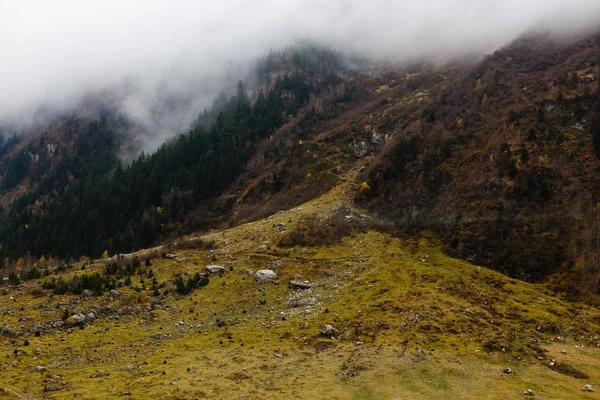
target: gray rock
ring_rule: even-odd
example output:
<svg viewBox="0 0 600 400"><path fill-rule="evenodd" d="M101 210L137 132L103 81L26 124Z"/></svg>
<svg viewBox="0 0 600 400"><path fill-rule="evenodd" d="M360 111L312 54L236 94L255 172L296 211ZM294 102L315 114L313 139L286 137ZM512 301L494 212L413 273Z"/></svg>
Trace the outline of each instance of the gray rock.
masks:
<svg viewBox="0 0 600 400"><path fill-rule="evenodd" d="M34 368L34 372L44 372L48 369L46 367L39 365Z"/></svg>
<svg viewBox="0 0 600 400"><path fill-rule="evenodd" d="M214 275L218 274L221 275L225 273L226 272L226 268L224 266L216 265L209 265L205 267L205 269L210 275Z"/></svg>
<svg viewBox="0 0 600 400"><path fill-rule="evenodd" d="M185 258L178 258L177 257L176 262L181 263L185 262L188 260Z"/></svg>
<svg viewBox="0 0 600 400"><path fill-rule="evenodd" d="M87 320L91 320L89 321L96 319L96 315L92 312L89 312L86 316Z"/></svg>
<svg viewBox="0 0 600 400"><path fill-rule="evenodd" d="M171 253L167 254L166 253L165 258L170 259L177 259L177 256L174 254L169 254Z"/></svg>
<svg viewBox="0 0 600 400"><path fill-rule="evenodd" d="M120 294L120 293L117 289L114 289L110 290L110 296L114 298L118 297Z"/></svg>
<svg viewBox="0 0 600 400"><path fill-rule="evenodd" d="M88 299L94 296L91 290L86 289L81 293L81 297L87 299Z"/></svg>
<svg viewBox="0 0 600 400"><path fill-rule="evenodd" d="M527 396L534 396L534 392L530 389L528 389L524 391L523 394Z"/></svg>
<svg viewBox="0 0 600 400"><path fill-rule="evenodd" d="M512 372L511 368L507 367L506 369L505 367L504 373L509 374Z"/></svg>
<svg viewBox="0 0 600 400"><path fill-rule="evenodd" d="M280 223L273 225L273 229L279 232L284 231L285 231L285 224L283 223Z"/></svg>
<svg viewBox="0 0 600 400"><path fill-rule="evenodd" d="M4 326L0 331L0 336L7 337L15 337L17 336L17 332L15 329L8 327Z"/></svg>
<svg viewBox="0 0 600 400"><path fill-rule="evenodd" d="M44 388L44 391L49 392L53 392L62 390L62 387L59 385L55 383L51 383Z"/></svg>
<svg viewBox="0 0 600 400"><path fill-rule="evenodd" d="M371 145L367 142L363 140L358 140L354 139L348 146L349 151L353 156L357 158L361 158L365 157L371 153L372 151Z"/></svg>
<svg viewBox="0 0 600 400"><path fill-rule="evenodd" d="M290 289L295 289L306 290L311 288L312 286L311 284L306 281L305 282L301 282L292 280L290 280L289 285L288 285Z"/></svg>
<svg viewBox="0 0 600 400"><path fill-rule="evenodd" d="M582 391L593 392L594 392L594 389L592 385L590 384L586 384L582 389Z"/></svg>
<svg viewBox="0 0 600 400"><path fill-rule="evenodd" d="M258 270L254 275L256 281L260 283L270 282L273 281L277 280L277 276L276 273L271 270Z"/></svg>
<svg viewBox="0 0 600 400"><path fill-rule="evenodd" d="M105 377L109 375L109 373L101 370L97 370L96 373L95 373L89 377L94 378Z"/></svg>
<svg viewBox="0 0 600 400"><path fill-rule="evenodd" d="M75 326L83 324L86 320L86 316L83 314L78 313L73 315L67 319L67 324L70 326Z"/></svg>
<svg viewBox="0 0 600 400"><path fill-rule="evenodd" d="M328 337L338 337L341 335L340 332L331 325L329 324L327 324L322 327L322 334Z"/></svg>
<svg viewBox="0 0 600 400"><path fill-rule="evenodd" d="M57 320L57 321L52 322L51 326L53 327L51 328L57 329L62 328L65 324L65 322L61 320Z"/></svg>

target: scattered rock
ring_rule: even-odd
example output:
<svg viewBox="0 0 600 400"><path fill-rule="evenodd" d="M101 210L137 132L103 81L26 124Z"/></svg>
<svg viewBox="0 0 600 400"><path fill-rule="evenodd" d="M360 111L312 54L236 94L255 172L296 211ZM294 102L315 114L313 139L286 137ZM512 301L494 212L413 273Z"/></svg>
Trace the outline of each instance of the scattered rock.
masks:
<svg viewBox="0 0 600 400"><path fill-rule="evenodd" d="M324 336L335 338L339 337L341 335L340 332L331 325L329 324L327 324L322 327L322 332Z"/></svg>
<svg viewBox="0 0 600 400"><path fill-rule="evenodd" d="M524 391L523 394L527 396L534 396L534 392L530 389L528 389Z"/></svg>
<svg viewBox="0 0 600 400"><path fill-rule="evenodd" d="M65 322L61 320L57 320L57 321L52 322L51 326L53 327L51 328L57 329L62 328L65 324Z"/></svg>
<svg viewBox="0 0 600 400"><path fill-rule="evenodd" d="M46 392L53 392L62 390L62 387L59 385L55 383L52 383L48 385L44 388L45 393Z"/></svg>
<svg viewBox="0 0 600 400"><path fill-rule="evenodd" d="M178 258L177 257L176 262L181 263L188 261L186 260L188 259L181 257L183 258Z"/></svg>
<svg viewBox="0 0 600 400"><path fill-rule="evenodd" d="M91 320L90 321L95 319L96 317L96 316L93 312L89 312L86 316L87 320Z"/></svg>
<svg viewBox="0 0 600 400"><path fill-rule="evenodd" d="M205 267L205 269L210 275L214 275L218 274L221 275L225 273L226 272L226 268L224 266L218 265L209 265Z"/></svg>
<svg viewBox="0 0 600 400"><path fill-rule="evenodd" d="M110 296L114 298L118 297L120 294L120 293L117 289L114 289L110 290Z"/></svg>
<svg viewBox="0 0 600 400"><path fill-rule="evenodd" d="M313 286L307 281L303 282L293 281L295 280L290 280L289 284L289 288L291 289L295 289L306 290L311 288Z"/></svg>
<svg viewBox="0 0 600 400"><path fill-rule="evenodd" d="M87 289L84 289L81 294L81 298L88 299L93 297L93 292L91 290Z"/></svg>
<svg viewBox="0 0 600 400"><path fill-rule="evenodd" d="M7 337L15 337L17 336L17 332L15 329L5 326L0 331L0 336Z"/></svg>
<svg viewBox="0 0 600 400"><path fill-rule="evenodd" d="M561 350L562 355L563 354L567 354L567 351L565 350Z"/></svg>
<svg viewBox="0 0 600 400"><path fill-rule="evenodd" d="M97 370L96 373L95 373L89 377L94 378L105 377L109 375L109 373L101 370Z"/></svg>
<svg viewBox="0 0 600 400"><path fill-rule="evenodd" d="M276 273L271 270L258 270L254 275L255 278L257 282L262 283L269 282L277 280L277 276Z"/></svg>
<svg viewBox="0 0 600 400"><path fill-rule="evenodd" d="M34 372L40 372L38 373L44 372L48 369L47 368L43 366L39 365L34 368Z"/></svg>
<svg viewBox="0 0 600 400"><path fill-rule="evenodd" d="M280 223L273 225L273 229L279 232L284 231L285 229L285 224L283 223Z"/></svg>
<svg viewBox="0 0 600 400"><path fill-rule="evenodd" d="M507 367L506 369L505 367L504 373L509 374L512 372L511 368Z"/></svg>
<svg viewBox="0 0 600 400"><path fill-rule="evenodd" d="M177 259L177 256L174 254L169 253L165 255L165 258L170 259Z"/></svg>
<svg viewBox="0 0 600 400"><path fill-rule="evenodd" d="M86 320L86 316L82 314L78 313L77 313L75 314L74 314L66 320L66 324L69 326L73 326L82 325Z"/></svg>
<svg viewBox="0 0 600 400"><path fill-rule="evenodd" d="M372 153L372 146L367 142L363 140L358 140L354 139L351 143L348 144L348 148L351 154L356 158L362 158Z"/></svg>
<svg viewBox="0 0 600 400"><path fill-rule="evenodd" d="M593 392L594 392L594 389L592 385L590 384L586 384L582 389L582 391Z"/></svg>

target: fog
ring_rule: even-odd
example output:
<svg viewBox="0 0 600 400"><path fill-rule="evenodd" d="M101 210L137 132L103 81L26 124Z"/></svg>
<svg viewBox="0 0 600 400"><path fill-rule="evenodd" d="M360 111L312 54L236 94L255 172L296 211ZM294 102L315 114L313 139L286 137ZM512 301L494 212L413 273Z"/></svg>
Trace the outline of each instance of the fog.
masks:
<svg viewBox="0 0 600 400"><path fill-rule="evenodd" d="M48 117L53 113L69 111L92 97L109 98L113 104L146 130L152 142L187 128L199 111L208 106L220 90L245 75L257 57L301 40L307 40L340 50L391 61L406 61L430 57L448 57L489 52L532 30L540 30L557 36L578 34L600 27L600 0L432 0L424 1L402 0L221 0L217 2L185 0L146 1L116 0L91 1L71 0L0 0L0 123L22 127ZM177 99L179 106L164 109L165 100Z"/></svg>

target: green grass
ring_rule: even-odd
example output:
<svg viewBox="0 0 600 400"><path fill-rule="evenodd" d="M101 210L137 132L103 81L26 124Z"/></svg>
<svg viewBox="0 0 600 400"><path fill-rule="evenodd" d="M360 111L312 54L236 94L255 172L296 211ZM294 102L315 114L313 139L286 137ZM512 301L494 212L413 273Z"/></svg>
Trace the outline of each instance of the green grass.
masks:
<svg viewBox="0 0 600 400"><path fill-rule="evenodd" d="M64 307L76 312L107 306L131 310L118 318L105 316L85 327L50 331L35 338L32 333L5 342L0 380L40 398L73 398L100 399L112 397L181 399L204 398L236 399L245 393L249 398L406 399L521 399L523 390L531 388L539 399L593 398L593 394L581 392L582 385L600 381L600 349L592 338L598 331L597 308L565 302L552 295L545 286L528 284L444 255L431 237L402 240L374 230L343 238L341 243L326 246L281 248L276 245L306 215L330 216L354 188L347 185L298 208L225 231L208 234L203 238L216 241L214 253L207 249L179 251L188 262L154 259L152 268L159 282L166 282L171 293L160 300L161 309L153 309L149 279L145 279L148 289L137 295L132 288L121 288L122 296L74 300L73 296L34 296L27 294L37 283L28 281L24 290L7 292L0 304L3 325L32 329L37 323L60 319ZM211 277L209 285L185 296L177 295L170 280L180 273L192 274L213 263L228 265L226 275ZM548 369L549 359L572 364L590 376L584 381ZM262 269L272 264L279 277L277 284L257 284L246 272ZM290 279L310 280L312 291L292 291L286 285ZM321 337L321 326L329 323L342 332L341 340ZM55 382L62 387L59 392L43 393L43 388ZM111 373L106 377L90 378L98 369ZM37 364L49 368L45 373L30 372ZM272 228L278 223L286 224L283 233ZM169 335L164 339L153 339L158 332ZM17 320L23 315L32 317L23 323ZM508 366L514 371L509 375L502 371ZM184 321L184 331L174 323ZM21 347L26 336L31 345Z"/></svg>

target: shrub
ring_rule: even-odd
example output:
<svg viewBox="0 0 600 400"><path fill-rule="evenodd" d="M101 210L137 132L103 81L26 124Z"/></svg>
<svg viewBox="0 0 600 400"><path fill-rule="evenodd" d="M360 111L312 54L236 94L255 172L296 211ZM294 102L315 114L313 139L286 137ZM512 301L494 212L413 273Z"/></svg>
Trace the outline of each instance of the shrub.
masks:
<svg viewBox="0 0 600 400"><path fill-rule="evenodd" d="M569 364L565 362L557 362L552 369L562 374L573 377L577 379L588 379L589 377L588 375L577 367L573 365Z"/></svg>

